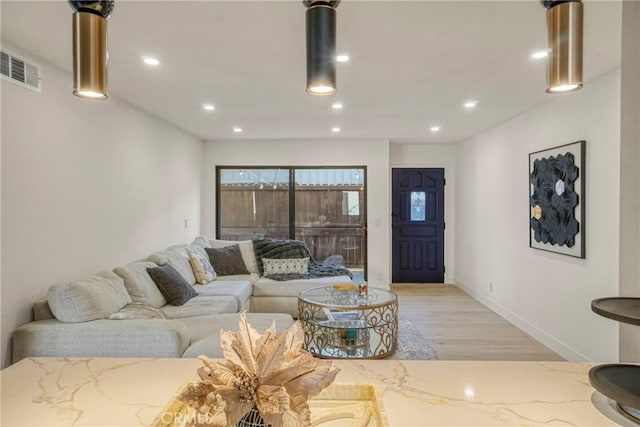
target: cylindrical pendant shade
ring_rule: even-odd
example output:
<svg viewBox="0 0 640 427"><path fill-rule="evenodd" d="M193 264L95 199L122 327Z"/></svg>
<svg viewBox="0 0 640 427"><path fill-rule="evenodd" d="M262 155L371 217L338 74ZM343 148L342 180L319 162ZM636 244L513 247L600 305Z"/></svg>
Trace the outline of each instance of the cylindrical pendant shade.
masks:
<svg viewBox="0 0 640 427"><path fill-rule="evenodd" d="M336 92L336 64L335 60L336 46L336 10L328 4L311 5L306 12L306 38L307 70L307 92L314 95L330 95Z"/></svg>
<svg viewBox="0 0 640 427"><path fill-rule="evenodd" d="M581 88L583 83L582 77L583 41L583 4L579 1L570 1L554 5L546 11L547 23L547 47L549 52L547 68L547 93L560 93L575 90Z"/></svg>
<svg viewBox="0 0 640 427"><path fill-rule="evenodd" d="M89 12L74 12L73 17L73 53L74 95L85 98L98 99L107 99L107 95L107 20L98 14Z"/></svg>

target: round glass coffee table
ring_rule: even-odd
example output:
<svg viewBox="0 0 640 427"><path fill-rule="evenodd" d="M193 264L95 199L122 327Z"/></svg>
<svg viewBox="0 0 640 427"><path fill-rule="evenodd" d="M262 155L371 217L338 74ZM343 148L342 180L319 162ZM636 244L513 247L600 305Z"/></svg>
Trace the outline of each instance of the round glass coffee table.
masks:
<svg viewBox="0 0 640 427"><path fill-rule="evenodd" d="M383 358L395 352L397 347L398 325L398 312L397 297L393 292L369 287L366 295L360 295L357 285L336 285L312 288L301 292L298 299L298 316L305 333L304 348L315 356L325 358Z"/></svg>

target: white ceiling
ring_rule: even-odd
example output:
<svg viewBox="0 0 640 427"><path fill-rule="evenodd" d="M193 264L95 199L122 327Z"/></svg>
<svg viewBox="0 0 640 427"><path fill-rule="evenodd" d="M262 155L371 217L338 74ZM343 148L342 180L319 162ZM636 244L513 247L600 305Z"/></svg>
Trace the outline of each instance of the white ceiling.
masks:
<svg viewBox="0 0 640 427"><path fill-rule="evenodd" d="M368 1L344 0L338 7L337 51L350 53L351 62L338 65L338 91L334 96L316 97L305 93L305 8L300 1L117 1L109 23L109 94L124 100L203 139L272 139L381 138L393 141L443 143L461 141L558 96L545 94L545 62L529 58L531 53L545 47L545 11L538 1ZM66 1L4 1L0 3L2 19L1 40L20 47L22 54L33 54L71 73L71 9ZM586 83L620 66L620 1L585 1L584 75ZM155 55L163 62L156 69L142 64L141 55ZM480 101L477 109L464 110L461 103L472 98ZM343 111L333 111L330 105L338 100L344 104ZM214 103L215 112L204 112L202 103ZM437 134L428 130L435 123L443 128ZM243 128L241 135L232 132L235 125ZM335 126L342 128L338 135L330 130Z"/></svg>

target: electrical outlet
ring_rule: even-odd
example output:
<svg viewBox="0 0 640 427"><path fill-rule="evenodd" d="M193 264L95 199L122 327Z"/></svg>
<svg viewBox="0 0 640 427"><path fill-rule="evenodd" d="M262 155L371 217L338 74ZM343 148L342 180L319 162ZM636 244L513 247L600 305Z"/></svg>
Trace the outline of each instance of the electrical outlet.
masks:
<svg viewBox="0 0 640 427"><path fill-rule="evenodd" d="M494 289L494 285L493 282L489 282L489 292L492 293L493 293Z"/></svg>
<svg viewBox="0 0 640 427"><path fill-rule="evenodd" d="M188 218L185 218L184 221L184 228L187 229L188 229L189 223Z"/></svg>

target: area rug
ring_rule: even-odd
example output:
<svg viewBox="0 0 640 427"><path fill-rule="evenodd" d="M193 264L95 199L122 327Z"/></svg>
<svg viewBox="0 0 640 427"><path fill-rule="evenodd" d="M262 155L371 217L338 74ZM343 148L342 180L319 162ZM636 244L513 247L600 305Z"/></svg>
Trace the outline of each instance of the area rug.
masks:
<svg viewBox="0 0 640 427"><path fill-rule="evenodd" d="M400 319L398 326L398 347L395 353L384 359L389 360L437 360L438 356L435 350L430 346L428 342L417 330L410 320Z"/></svg>

